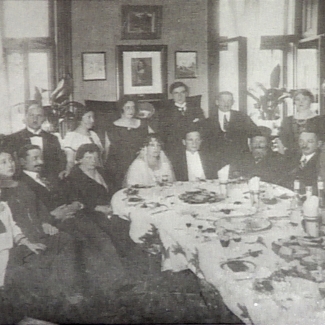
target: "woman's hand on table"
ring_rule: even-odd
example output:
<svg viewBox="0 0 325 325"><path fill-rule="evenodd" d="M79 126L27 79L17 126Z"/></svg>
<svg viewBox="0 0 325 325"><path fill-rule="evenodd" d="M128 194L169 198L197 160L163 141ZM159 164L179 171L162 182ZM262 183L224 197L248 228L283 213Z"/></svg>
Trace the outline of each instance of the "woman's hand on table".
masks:
<svg viewBox="0 0 325 325"><path fill-rule="evenodd" d="M106 215L107 216L113 215L112 214L112 209L110 205L98 205L95 207L95 211L98 212L100 212Z"/></svg>

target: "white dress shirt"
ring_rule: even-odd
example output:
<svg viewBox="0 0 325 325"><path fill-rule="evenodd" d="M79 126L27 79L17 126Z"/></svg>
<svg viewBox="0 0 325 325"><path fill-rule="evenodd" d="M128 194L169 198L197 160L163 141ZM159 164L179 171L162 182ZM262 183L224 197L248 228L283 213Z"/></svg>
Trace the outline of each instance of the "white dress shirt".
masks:
<svg viewBox="0 0 325 325"><path fill-rule="evenodd" d="M189 181L195 181L199 178L200 179L206 179L202 164L200 156L198 151L197 150L194 154L186 150L186 157L188 173L188 177Z"/></svg>
<svg viewBox="0 0 325 325"><path fill-rule="evenodd" d="M31 144L39 146L41 149L42 151L43 149L43 141L42 137L38 136L34 136L36 137L30 137ZM27 126L27 130L32 133L36 135L39 135L42 130L43 129L40 129L36 131L28 127Z"/></svg>
<svg viewBox="0 0 325 325"><path fill-rule="evenodd" d="M219 122L221 128L224 133L225 131L223 123L224 125L224 117L225 115L228 122L230 121L230 111L226 112L224 112L220 110L218 110L218 114Z"/></svg>
<svg viewBox="0 0 325 325"><path fill-rule="evenodd" d="M46 188L47 188L47 185L44 183L42 181L38 173L37 172L29 171L24 170L23 172L27 175L31 177L34 181Z"/></svg>
<svg viewBox="0 0 325 325"><path fill-rule="evenodd" d="M300 163L304 162L305 166L309 161L315 154L315 151L314 153L307 155L302 155L301 160L300 158Z"/></svg>
<svg viewBox="0 0 325 325"><path fill-rule="evenodd" d="M182 104L175 103L175 106L178 107L179 110L183 112L185 112L187 108L186 106L186 102L185 102Z"/></svg>

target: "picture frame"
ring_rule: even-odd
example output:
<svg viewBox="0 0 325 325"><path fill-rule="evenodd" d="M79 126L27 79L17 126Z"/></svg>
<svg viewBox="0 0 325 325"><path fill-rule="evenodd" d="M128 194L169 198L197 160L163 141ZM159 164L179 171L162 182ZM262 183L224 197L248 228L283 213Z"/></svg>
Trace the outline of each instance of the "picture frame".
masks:
<svg viewBox="0 0 325 325"><path fill-rule="evenodd" d="M167 45L127 46L123 45L117 47L119 91L120 96L127 95L133 95L143 99L162 99L167 97Z"/></svg>
<svg viewBox="0 0 325 325"><path fill-rule="evenodd" d="M105 80L107 79L106 74L106 53L104 52L86 52L82 53L82 73L83 81L90 81Z"/></svg>
<svg viewBox="0 0 325 325"><path fill-rule="evenodd" d="M134 40L145 39L161 39L162 15L162 6L144 5L122 5L122 39Z"/></svg>
<svg viewBox="0 0 325 325"><path fill-rule="evenodd" d="M198 78L197 57L197 52L195 51L176 51L175 54L175 78L178 79Z"/></svg>

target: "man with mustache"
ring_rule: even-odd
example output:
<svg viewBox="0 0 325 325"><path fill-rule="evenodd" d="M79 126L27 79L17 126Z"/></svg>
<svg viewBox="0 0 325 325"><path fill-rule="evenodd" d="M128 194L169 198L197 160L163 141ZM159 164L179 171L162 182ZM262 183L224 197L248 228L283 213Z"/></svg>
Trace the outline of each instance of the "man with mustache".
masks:
<svg viewBox="0 0 325 325"><path fill-rule="evenodd" d="M41 127L45 119L44 109L35 101L29 101L26 105L25 117L24 121L26 125L26 128L22 130L7 136L4 141L4 147L8 149L15 156L17 156L19 148L25 145L30 144L38 145L41 149L43 153L44 165L42 169L42 176L58 175L65 167L65 156L62 150L57 137L54 135L44 131Z"/></svg>
<svg viewBox="0 0 325 325"><path fill-rule="evenodd" d="M291 168L287 175L285 179L285 185L292 189L294 180L297 179L300 181L302 190L306 186L313 186L313 193L316 194L317 192L317 182L318 176L324 174L324 170L321 170L325 167L320 163L320 149L322 145L322 140L315 125L311 125L299 134L299 143L300 153L291 159Z"/></svg>
<svg viewBox="0 0 325 325"><path fill-rule="evenodd" d="M286 161L283 156L271 150L271 143L270 139L271 133L271 129L261 126L259 128L261 135L257 135L251 138L250 147L250 152L246 154L239 160L230 165L230 173L232 178L242 177L249 178L256 176L260 177L262 181L278 184L280 183L286 170Z"/></svg>

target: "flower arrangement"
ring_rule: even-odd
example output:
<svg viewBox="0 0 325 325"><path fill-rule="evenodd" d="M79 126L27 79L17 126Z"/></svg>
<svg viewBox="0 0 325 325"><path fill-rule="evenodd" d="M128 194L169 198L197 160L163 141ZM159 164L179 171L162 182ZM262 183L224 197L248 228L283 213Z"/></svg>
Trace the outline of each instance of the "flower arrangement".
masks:
<svg viewBox="0 0 325 325"><path fill-rule="evenodd" d="M50 96L50 105L43 106L46 113L48 125L48 132L60 132L62 138L66 133L66 132L73 128L74 122L75 109L82 105L80 102L70 101L70 97L72 93L73 89L73 80L69 74L60 80L57 86ZM42 101L42 93L49 90L40 89L36 87L35 88L34 100L38 101L41 105Z"/></svg>
<svg viewBox="0 0 325 325"><path fill-rule="evenodd" d="M280 77L281 69L279 64L271 71L270 80L270 89L267 89L262 83L257 83L257 92L252 89L247 90L247 95L254 99L256 102L254 106L260 111L260 115L263 120L276 120L280 118L280 112L279 105L283 103L285 99L291 97L291 93L283 88L279 88L280 81ZM263 93L258 98L258 94L254 94L253 92L258 93Z"/></svg>

